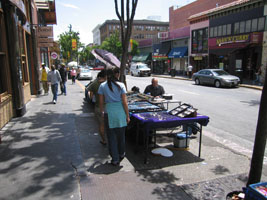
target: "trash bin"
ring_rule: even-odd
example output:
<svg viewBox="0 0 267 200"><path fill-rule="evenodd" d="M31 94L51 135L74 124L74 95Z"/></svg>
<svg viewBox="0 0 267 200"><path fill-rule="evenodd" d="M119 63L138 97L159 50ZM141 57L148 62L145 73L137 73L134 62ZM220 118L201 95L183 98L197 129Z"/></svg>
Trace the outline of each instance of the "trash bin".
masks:
<svg viewBox="0 0 267 200"><path fill-rule="evenodd" d="M185 148L189 147L190 140L190 136L187 137L187 146L186 143L186 132L182 132L175 134L175 136L173 140L174 147L179 148Z"/></svg>
<svg viewBox="0 0 267 200"><path fill-rule="evenodd" d="M171 69L171 72L170 73L173 78L176 74L176 70L175 69Z"/></svg>

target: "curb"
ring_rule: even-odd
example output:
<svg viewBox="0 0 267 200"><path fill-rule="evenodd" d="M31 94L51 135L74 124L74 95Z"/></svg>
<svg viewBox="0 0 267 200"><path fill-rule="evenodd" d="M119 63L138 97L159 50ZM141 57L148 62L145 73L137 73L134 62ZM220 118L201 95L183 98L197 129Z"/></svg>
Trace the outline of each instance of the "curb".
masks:
<svg viewBox="0 0 267 200"><path fill-rule="evenodd" d="M183 80L192 81L192 79L181 77L174 77L162 75L152 75L152 77L156 77L165 78L174 79ZM258 86L243 84L239 84L240 87L251 88L249 89L261 90L262 92L263 86Z"/></svg>

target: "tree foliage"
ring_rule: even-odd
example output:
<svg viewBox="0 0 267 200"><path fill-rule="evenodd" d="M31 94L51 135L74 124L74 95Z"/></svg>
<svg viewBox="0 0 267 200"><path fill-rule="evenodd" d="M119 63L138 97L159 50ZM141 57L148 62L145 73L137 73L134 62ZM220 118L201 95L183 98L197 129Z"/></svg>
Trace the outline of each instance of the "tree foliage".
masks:
<svg viewBox="0 0 267 200"><path fill-rule="evenodd" d="M83 46L81 42L80 41L79 32L76 32L71 29L72 28L71 24L69 27L69 31L65 31L65 32L59 35L59 41L62 58L67 62L69 62L73 60L77 60L78 54L78 49L82 47ZM72 39L76 39L77 45L77 50L72 50Z"/></svg>
<svg viewBox="0 0 267 200"><path fill-rule="evenodd" d="M106 41L103 41L100 48L108 51L114 54L116 57L121 58L122 52L122 44L120 40L119 33L117 30L116 32L109 37L104 40Z"/></svg>

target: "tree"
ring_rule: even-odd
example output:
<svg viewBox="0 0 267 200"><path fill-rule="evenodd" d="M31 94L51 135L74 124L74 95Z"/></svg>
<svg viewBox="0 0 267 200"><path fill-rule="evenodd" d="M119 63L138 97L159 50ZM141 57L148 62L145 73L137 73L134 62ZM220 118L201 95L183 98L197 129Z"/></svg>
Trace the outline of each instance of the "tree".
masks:
<svg viewBox="0 0 267 200"><path fill-rule="evenodd" d="M107 38L102 42L101 49L104 49L112 53L118 58L120 58L122 55L122 44L120 40L119 33L117 30L116 32L109 37Z"/></svg>
<svg viewBox="0 0 267 200"><path fill-rule="evenodd" d="M60 46L61 54L64 60L65 60L68 62L74 60L76 60L78 56L78 50L82 45L80 41L79 32L72 31L72 27L70 24L69 29L69 31L67 31L59 35L59 42ZM75 50L72 49L72 39L76 39L77 47L77 49Z"/></svg>
<svg viewBox="0 0 267 200"><path fill-rule="evenodd" d="M130 39L130 38L132 31L132 26L138 1L139 0L126 0L126 5L124 4L124 0L121 0L120 9L121 7L121 13L119 13L118 5L118 1L117 0L113 0L115 1L115 8L116 14L120 21L120 27L121 33L120 31L121 36L122 50L121 62L120 71L121 73L120 80L125 82L124 74L126 66L127 58L128 54L128 50ZM131 7L131 11L130 13L130 8ZM131 2L131 6L130 6L130 2Z"/></svg>
<svg viewBox="0 0 267 200"><path fill-rule="evenodd" d="M264 155L266 145L267 133L267 103L266 105L267 99L267 83L266 81L267 77L267 73L265 73L265 81L262 92L259 110L258 120L257 125L255 139L253 153L252 157L251 164L247 186L251 184L257 183L260 182L261 178Z"/></svg>

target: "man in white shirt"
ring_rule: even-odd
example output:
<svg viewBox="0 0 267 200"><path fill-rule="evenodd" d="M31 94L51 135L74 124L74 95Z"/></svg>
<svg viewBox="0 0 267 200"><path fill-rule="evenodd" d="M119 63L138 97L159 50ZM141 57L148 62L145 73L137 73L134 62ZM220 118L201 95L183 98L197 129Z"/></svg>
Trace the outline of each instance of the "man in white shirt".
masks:
<svg viewBox="0 0 267 200"><path fill-rule="evenodd" d="M188 75L190 79L192 76L192 72L193 66L190 64L188 67Z"/></svg>

